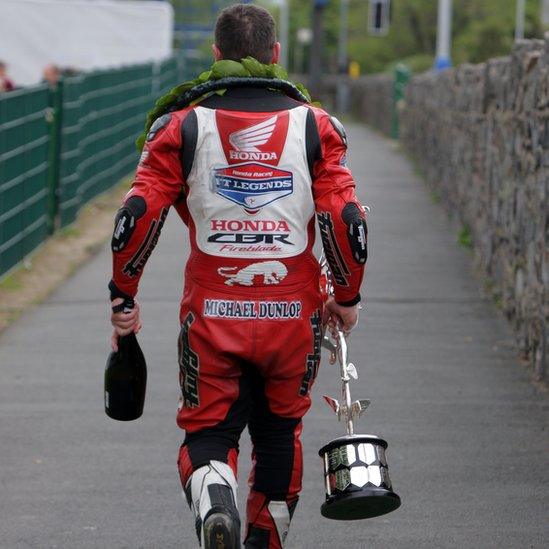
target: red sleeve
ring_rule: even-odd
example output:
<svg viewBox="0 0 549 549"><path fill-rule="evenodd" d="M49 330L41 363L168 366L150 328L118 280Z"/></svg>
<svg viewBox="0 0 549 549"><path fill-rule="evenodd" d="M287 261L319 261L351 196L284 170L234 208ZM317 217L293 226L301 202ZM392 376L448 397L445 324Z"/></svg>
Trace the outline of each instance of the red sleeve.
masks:
<svg viewBox="0 0 549 549"><path fill-rule="evenodd" d="M135 296L143 269L157 242L163 225L171 206L183 196L184 186L180 159L181 141L181 117L173 113L159 118L152 126L146 141L137 170L134 182L115 218L115 226L111 245L113 253L113 274L110 286L111 298L118 297Z"/></svg>
<svg viewBox="0 0 549 549"><path fill-rule="evenodd" d="M367 231L365 217L365 210L355 195L355 183L352 175L346 164L347 145L345 131L339 122L320 109L314 109L315 118L320 139L320 157L313 165L313 195L319 228L325 253L333 278L335 299L339 304L352 306L360 301L360 288L364 274L367 252Z"/></svg>

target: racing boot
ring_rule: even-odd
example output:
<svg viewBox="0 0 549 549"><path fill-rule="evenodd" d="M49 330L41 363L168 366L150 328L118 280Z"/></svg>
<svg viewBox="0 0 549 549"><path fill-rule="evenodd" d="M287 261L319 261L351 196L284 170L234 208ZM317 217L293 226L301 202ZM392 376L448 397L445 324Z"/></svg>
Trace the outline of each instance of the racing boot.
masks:
<svg viewBox="0 0 549 549"><path fill-rule="evenodd" d="M286 540L290 524L298 499L296 498L289 502L281 500L270 500L264 495L258 492L252 490L249 495L247 504L248 522L247 532L244 544L245 549L282 549Z"/></svg>
<svg viewBox="0 0 549 549"><path fill-rule="evenodd" d="M237 484L233 471L229 465L219 461L211 461L206 465L201 467L192 473L185 487L185 494L190 507L195 517L195 525L199 542L204 549L240 549L240 521L236 501L236 494Z"/></svg>

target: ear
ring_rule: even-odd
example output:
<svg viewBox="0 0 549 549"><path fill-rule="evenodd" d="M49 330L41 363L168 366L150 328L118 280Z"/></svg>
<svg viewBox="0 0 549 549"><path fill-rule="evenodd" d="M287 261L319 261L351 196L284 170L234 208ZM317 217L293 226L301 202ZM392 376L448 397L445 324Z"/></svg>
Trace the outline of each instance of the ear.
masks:
<svg viewBox="0 0 549 549"><path fill-rule="evenodd" d="M219 60L223 59L222 53L216 44L212 44L212 49L215 61L219 61Z"/></svg>
<svg viewBox="0 0 549 549"><path fill-rule="evenodd" d="M280 42L276 42L273 47L272 54L271 63L278 63L280 56L281 45Z"/></svg>

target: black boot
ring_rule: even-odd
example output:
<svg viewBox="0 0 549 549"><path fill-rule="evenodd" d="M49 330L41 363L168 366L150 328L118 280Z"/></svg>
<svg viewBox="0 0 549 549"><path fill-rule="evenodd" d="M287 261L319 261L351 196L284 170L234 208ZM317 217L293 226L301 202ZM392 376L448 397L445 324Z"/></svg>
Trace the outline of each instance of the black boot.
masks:
<svg viewBox="0 0 549 549"><path fill-rule="evenodd" d="M233 472L227 464L221 462L211 461L209 464L200 468L192 474L185 488L185 493L189 504L195 515L197 535L203 549L240 549L240 521L236 503L236 483Z"/></svg>
<svg viewBox="0 0 549 549"><path fill-rule="evenodd" d="M240 549L240 520L231 489L228 486L219 484L210 484L207 488L212 506L203 521L203 545L204 549Z"/></svg>
<svg viewBox="0 0 549 549"><path fill-rule="evenodd" d="M203 545L204 549L240 549L240 520L227 510L218 510L212 509L204 521L203 528Z"/></svg>

